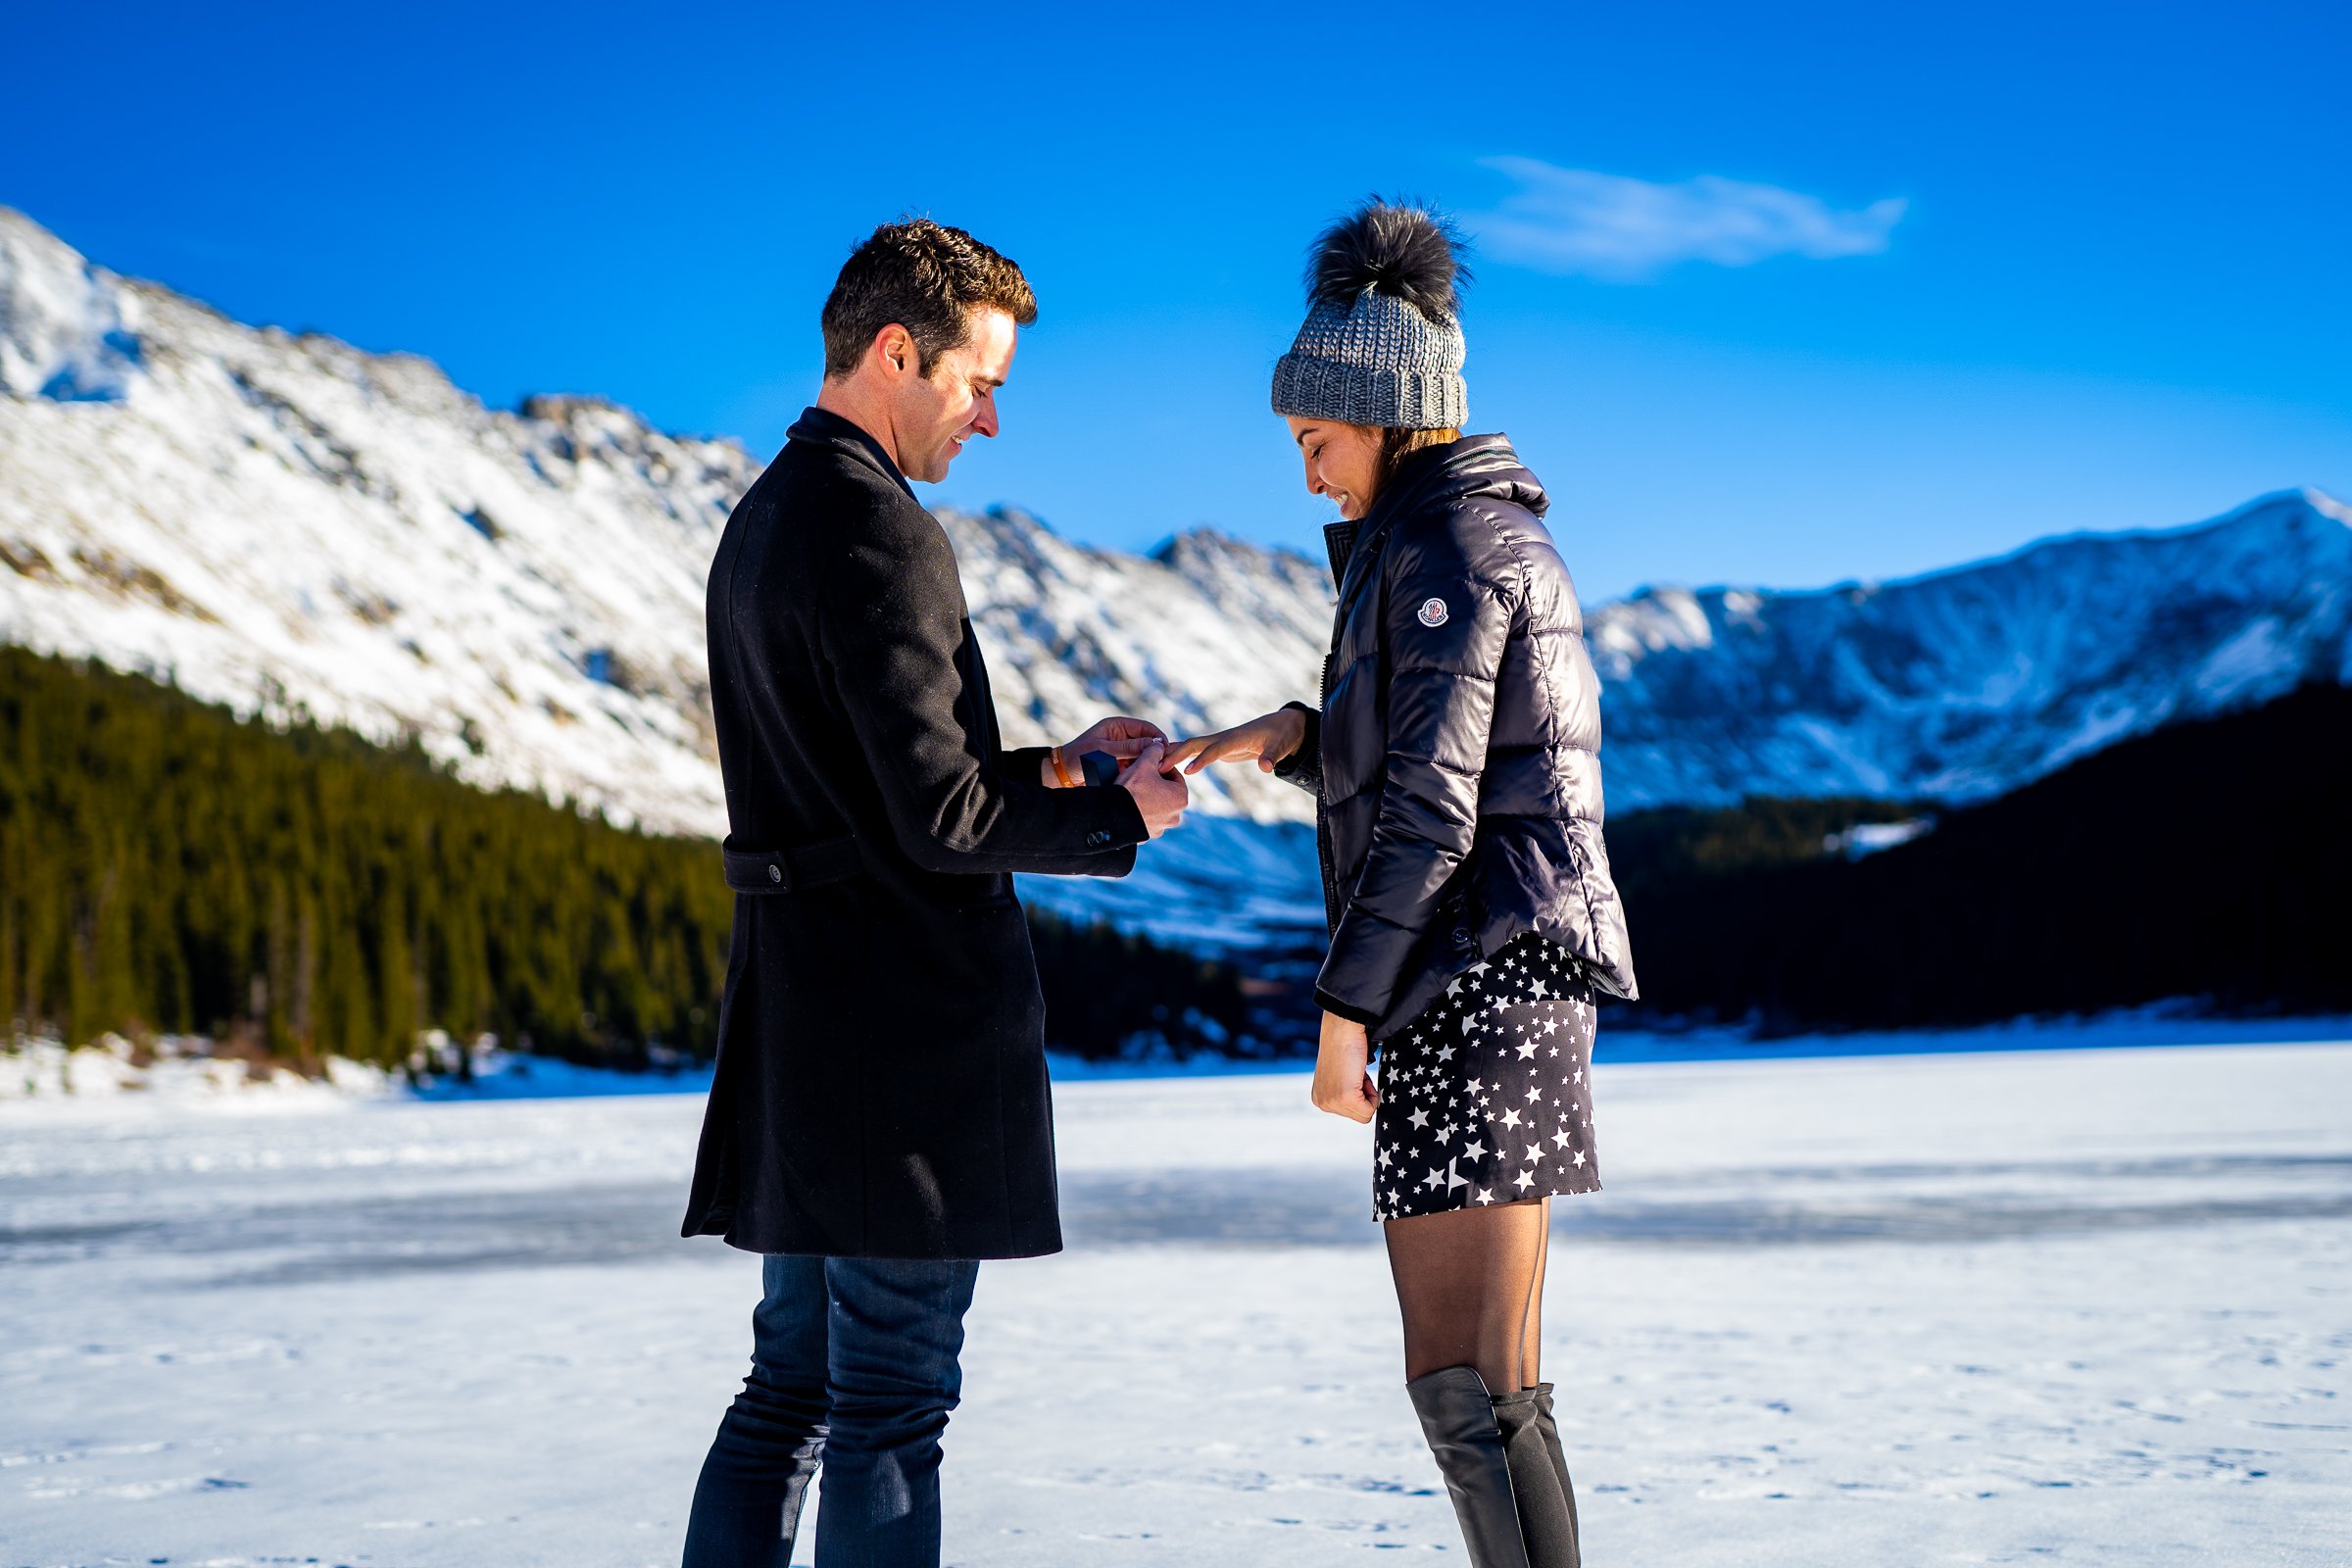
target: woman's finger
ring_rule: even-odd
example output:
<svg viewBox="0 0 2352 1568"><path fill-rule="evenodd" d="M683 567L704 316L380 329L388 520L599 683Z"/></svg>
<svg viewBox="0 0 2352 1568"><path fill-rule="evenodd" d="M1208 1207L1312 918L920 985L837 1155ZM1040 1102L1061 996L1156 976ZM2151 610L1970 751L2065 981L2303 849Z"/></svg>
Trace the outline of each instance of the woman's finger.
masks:
<svg viewBox="0 0 2352 1568"><path fill-rule="evenodd" d="M1162 758L1167 764L1181 765L1197 755L1210 743L1211 737L1199 737L1168 741Z"/></svg>
<svg viewBox="0 0 2352 1568"><path fill-rule="evenodd" d="M1202 767L1220 759L1226 738L1223 731L1214 734L1171 743L1165 754L1166 764L1173 766L1181 765L1189 772L1198 772Z"/></svg>

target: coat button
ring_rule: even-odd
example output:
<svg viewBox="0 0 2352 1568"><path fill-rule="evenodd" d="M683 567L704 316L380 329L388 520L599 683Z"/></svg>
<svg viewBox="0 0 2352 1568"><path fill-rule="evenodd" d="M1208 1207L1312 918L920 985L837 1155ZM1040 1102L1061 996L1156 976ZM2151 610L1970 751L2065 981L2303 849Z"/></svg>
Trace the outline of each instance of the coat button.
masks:
<svg viewBox="0 0 2352 1568"><path fill-rule="evenodd" d="M1456 927L1452 934L1452 940L1457 947L1467 949L1473 945L1473 941L1470 931L1465 927Z"/></svg>
<svg viewBox="0 0 2352 1568"><path fill-rule="evenodd" d="M772 862L767 865L768 880L772 883L780 883L782 879L781 867L777 864Z"/></svg>

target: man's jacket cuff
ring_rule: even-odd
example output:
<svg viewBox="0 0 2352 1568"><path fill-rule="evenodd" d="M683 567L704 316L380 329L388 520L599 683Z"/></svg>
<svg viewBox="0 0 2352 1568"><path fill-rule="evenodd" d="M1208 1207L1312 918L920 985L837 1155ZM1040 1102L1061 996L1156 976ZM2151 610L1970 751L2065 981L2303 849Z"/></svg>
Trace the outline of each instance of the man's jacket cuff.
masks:
<svg viewBox="0 0 2352 1568"><path fill-rule="evenodd" d="M1041 851L1027 858L1030 863L1010 867L1036 874L1124 876L1133 868L1136 848L1151 837L1133 793L1121 787L1083 787L1051 791L1066 814L1068 838L1055 850ZM998 753L999 772L1005 778L1041 785L1052 747L1023 747Z"/></svg>
<svg viewBox="0 0 2352 1568"><path fill-rule="evenodd" d="M1000 753L1000 767L1003 774L1028 782L1043 782L1053 747L1039 746L1008 749Z"/></svg>

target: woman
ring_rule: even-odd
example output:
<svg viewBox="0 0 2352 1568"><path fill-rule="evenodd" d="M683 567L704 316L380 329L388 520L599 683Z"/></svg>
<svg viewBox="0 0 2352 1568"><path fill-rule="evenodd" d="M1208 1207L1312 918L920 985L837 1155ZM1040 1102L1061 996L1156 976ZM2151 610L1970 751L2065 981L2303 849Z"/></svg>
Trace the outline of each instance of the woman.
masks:
<svg viewBox="0 0 2352 1568"><path fill-rule="evenodd" d="M1339 601L1319 710L1301 703L1169 750L1186 771L1242 758L1315 793L1331 945L1316 985L1323 1017L1312 1100L1320 1109L1375 1124L1374 1194L1401 1307L1408 1390L1477 1565L1554 1568L1579 1562L1574 1499L1538 1357L1550 1197L1597 1190L1589 1085L1595 993L1635 995L1625 925L1602 845L1597 689L1570 578L1542 520L1546 497L1501 435L1465 436L1464 344L1457 317L1458 247L1449 224L1420 209L1369 202L1321 237L1309 272L1309 315L1274 374L1273 403L1302 456L1308 490L1335 500L1342 519L1326 528ZM1382 1057L1377 1089L1366 1068L1374 1045Z"/></svg>

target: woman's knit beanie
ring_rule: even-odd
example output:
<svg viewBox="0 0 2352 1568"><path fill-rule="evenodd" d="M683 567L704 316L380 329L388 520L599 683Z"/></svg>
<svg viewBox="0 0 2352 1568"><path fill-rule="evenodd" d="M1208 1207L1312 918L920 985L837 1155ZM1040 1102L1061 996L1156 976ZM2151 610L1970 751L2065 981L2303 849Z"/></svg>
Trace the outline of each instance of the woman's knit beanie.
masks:
<svg viewBox="0 0 2352 1568"><path fill-rule="evenodd" d="M1423 207L1372 199L1323 232L1315 245L1306 276L1310 309L1290 352L1277 362L1271 403L1275 414L1377 427L1415 429L1461 428L1467 421L1466 388L1461 372L1466 351L1458 319L1456 284L1469 276L1452 223Z"/></svg>

